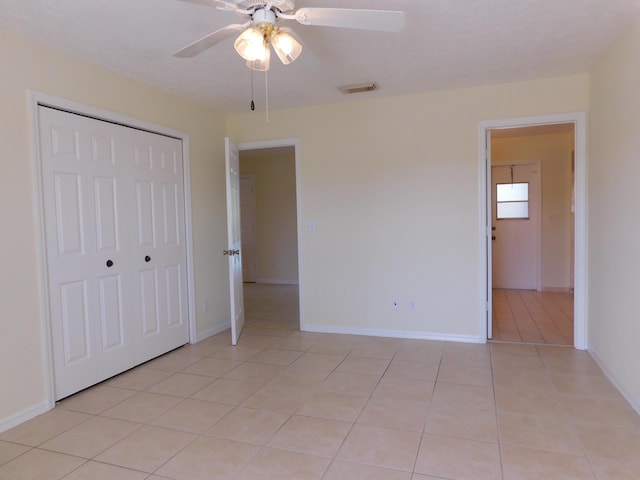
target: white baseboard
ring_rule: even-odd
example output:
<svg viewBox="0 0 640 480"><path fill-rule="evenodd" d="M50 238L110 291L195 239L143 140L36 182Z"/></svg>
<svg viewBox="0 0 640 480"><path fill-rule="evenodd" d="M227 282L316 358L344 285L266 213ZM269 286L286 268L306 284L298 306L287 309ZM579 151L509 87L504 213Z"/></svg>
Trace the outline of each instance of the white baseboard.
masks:
<svg viewBox="0 0 640 480"><path fill-rule="evenodd" d="M374 329L313 325L306 324L300 328L304 331L319 333L328 333L347 334L365 336L385 337L411 339L418 339L444 341L466 343L486 343L486 339L479 337L460 335L443 334L418 331L401 331L381 329Z"/></svg>
<svg viewBox="0 0 640 480"><path fill-rule="evenodd" d="M640 399L635 397L630 393L613 373L609 370L595 350L591 346L587 346L587 350L591 356L601 369L605 375L618 390L636 412L640 415Z"/></svg>
<svg viewBox="0 0 640 480"><path fill-rule="evenodd" d="M196 337L196 343L222 332L231 328L231 324L229 320L229 322L216 326L211 329L207 330L208 331L198 333Z"/></svg>
<svg viewBox="0 0 640 480"><path fill-rule="evenodd" d="M45 413L53 408L53 405L49 405L48 401L44 401L39 404L35 405L10 416L0 420L0 433L10 429L18 425L34 418L39 415Z"/></svg>
<svg viewBox="0 0 640 480"><path fill-rule="evenodd" d="M550 292L569 293L573 293L574 289L571 287L555 287L543 286L542 291L545 292Z"/></svg>
<svg viewBox="0 0 640 480"><path fill-rule="evenodd" d="M255 283L273 284L288 285L297 285L300 283L296 280L276 279L257 279Z"/></svg>

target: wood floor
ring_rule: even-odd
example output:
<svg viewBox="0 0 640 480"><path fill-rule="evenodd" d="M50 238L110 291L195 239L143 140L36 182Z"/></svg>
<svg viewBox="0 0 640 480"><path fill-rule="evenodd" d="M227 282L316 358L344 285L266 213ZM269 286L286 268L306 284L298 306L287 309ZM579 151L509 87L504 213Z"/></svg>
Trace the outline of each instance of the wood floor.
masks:
<svg viewBox="0 0 640 480"><path fill-rule="evenodd" d="M492 340L541 344L566 345L573 345L574 326L573 303L573 292L543 292L528 290L515 290L493 289L493 325Z"/></svg>

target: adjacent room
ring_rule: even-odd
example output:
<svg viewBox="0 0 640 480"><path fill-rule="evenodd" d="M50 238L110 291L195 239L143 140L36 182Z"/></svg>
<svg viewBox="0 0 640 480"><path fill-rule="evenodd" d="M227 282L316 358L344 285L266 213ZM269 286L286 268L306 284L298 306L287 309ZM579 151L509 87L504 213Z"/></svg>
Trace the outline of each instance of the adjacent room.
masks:
<svg viewBox="0 0 640 480"><path fill-rule="evenodd" d="M640 0L463 0L456 2L270 0L114 0L107 2L28 0L0 0L0 57L3 67L0 122L3 174L0 178L1 255L0 296L0 478L52 480L348 479L429 480L572 478L595 480L635 479L640 468L640 309L637 303L640 231L637 212L640 138Z"/></svg>
<svg viewBox="0 0 640 480"><path fill-rule="evenodd" d="M491 132L492 268L493 316L491 340L566 345L574 345L573 312L573 272L575 236L575 214L574 195L575 161L574 124L566 123L532 127L498 129Z"/></svg>

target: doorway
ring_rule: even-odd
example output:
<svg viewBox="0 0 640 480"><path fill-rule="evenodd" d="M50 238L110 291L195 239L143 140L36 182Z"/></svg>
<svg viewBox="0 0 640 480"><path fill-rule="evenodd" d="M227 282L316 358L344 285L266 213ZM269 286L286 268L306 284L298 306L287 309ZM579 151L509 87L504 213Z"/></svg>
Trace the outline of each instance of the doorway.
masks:
<svg viewBox="0 0 640 480"><path fill-rule="evenodd" d="M569 343L580 349L586 348L585 334L586 218L585 213L586 193L586 121L583 113L482 122L479 126L480 164L483 180L482 205L483 233L482 237L484 286L484 326L488 339L493 338L496 309L504 315L505 304L520 315L528 315L549 308L568 314L573 310L573 331L567 333L565 342L559 342L560 335L550 335L548 342L541 337L528 340L537 343ZM505 224L523 221L523 219L497 220L492 219L497 193L492 181L492 165L499 164L509 166L506 170L510 175L511 165L541 161L542 205L540 223L540 244L539 281L535 287L523 289L521 285L514 285L496 284L502 287L496 297L493 254L499 225L504 238ZM552 138L561 145L563 164L553 163L552 142L545 142L545 136ZM560 195L558 189L563 177L566 181ZM524 183L515 178L504 183ZM558 168L565 170L562 176L557 173ZM504 300L511 299L512 307ZM511 337L510 341L524 341ZM570 298L567 308L566 295ZM506 205L508 211L514 205Z"/></svg>
<svg viewBox="0 0 640 480"><path fill-rule="evenodd" d="M301 315L300 260L298 182L299 171L296 144L290 141L283 144L260 143L239 145L241 184L241 210L243 261L244 300L246 329L255 333L277 334L277 330L301 330ZM249 265L244 267L245 259Z"/></svg>
<svg viewBox="0 0 640 480"><path fill-rule="evenodd" d="M573 281L571 263L573 256L572 234L572 202L573 182L572 165L574 146L574 127L572 123L491 130L492 218L492 340L501 341L569 345L573 345L573 315L570 306L573 299Z"/></svg>

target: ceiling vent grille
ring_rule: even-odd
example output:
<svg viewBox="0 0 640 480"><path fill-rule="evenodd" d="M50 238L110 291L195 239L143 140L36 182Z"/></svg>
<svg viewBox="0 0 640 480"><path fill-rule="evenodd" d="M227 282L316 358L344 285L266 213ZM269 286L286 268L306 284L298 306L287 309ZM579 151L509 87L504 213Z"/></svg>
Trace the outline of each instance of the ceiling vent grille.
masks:
<svg viewBox="0 0 640 480"><path fill-rule="evenodd" d="M353 85L339 87L339 90L344 94L350 94L366 92L370 92L375 90L379 87L374 82L370 82L372 83Z"/></svg>

